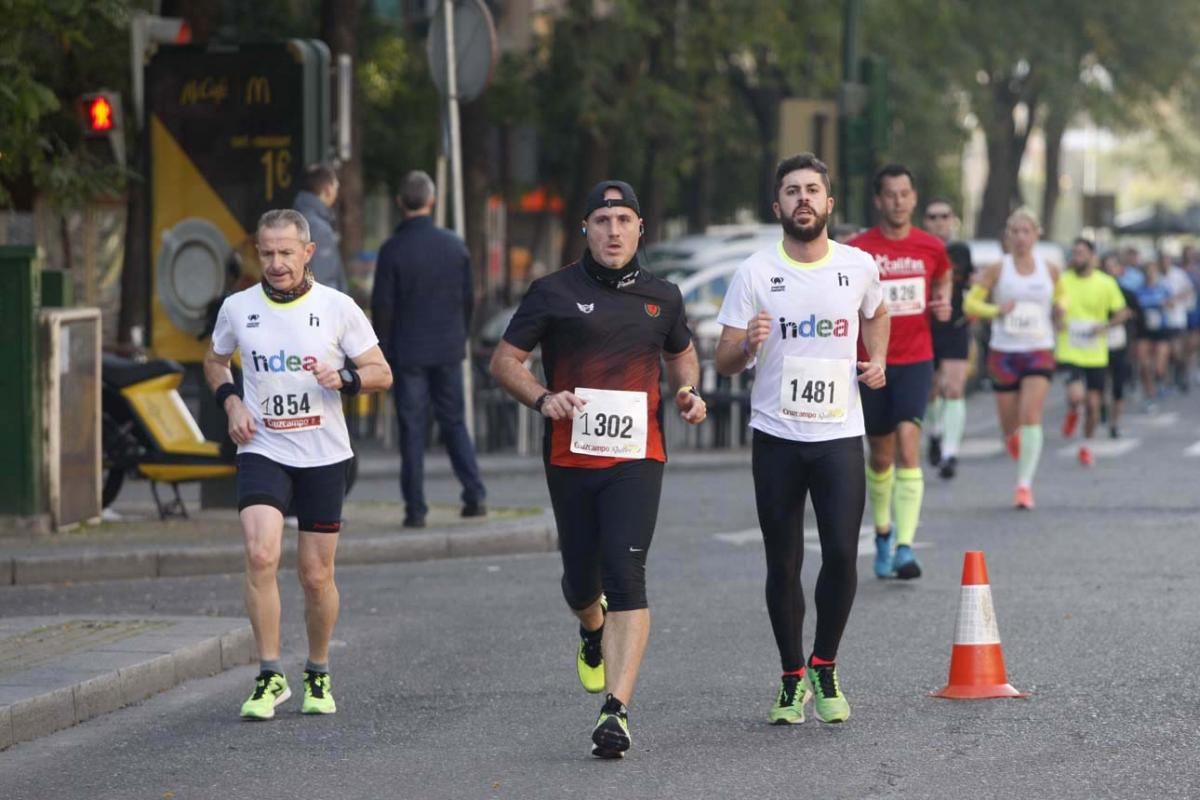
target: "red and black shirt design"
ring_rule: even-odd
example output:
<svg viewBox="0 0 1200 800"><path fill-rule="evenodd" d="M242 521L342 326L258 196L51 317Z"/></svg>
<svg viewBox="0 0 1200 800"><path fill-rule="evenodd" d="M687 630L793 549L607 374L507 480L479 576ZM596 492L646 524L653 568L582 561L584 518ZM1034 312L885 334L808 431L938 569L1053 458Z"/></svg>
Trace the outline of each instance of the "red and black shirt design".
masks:
<svg viewBox="0 0 1200 800"><path fill-rule="evenodd" d="M663 353L677 354L687 350L692 338L678 286L641 270L635 281L618 289L600 282L589 275L578 261L532 283L504 334L504 341L524 351L531 351L540 344L547 385L552 392L571 391L581 388L646 392L649 417L645 458L666 462L661 386ZM629 459L583 455L570 451L572 420L546 421L545 456L551 464L564 467L605 468Z"/></svg>

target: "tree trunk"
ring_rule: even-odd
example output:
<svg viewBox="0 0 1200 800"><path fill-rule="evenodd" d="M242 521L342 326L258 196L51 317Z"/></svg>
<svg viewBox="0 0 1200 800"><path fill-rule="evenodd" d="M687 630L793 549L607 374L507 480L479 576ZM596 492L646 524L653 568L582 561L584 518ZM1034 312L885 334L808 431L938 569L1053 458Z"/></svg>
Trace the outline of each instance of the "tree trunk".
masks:
<svg viewBox="0 0 1200 800"><path fill-rule="evenodd" d="M351 155L349 160L340 165L339 222L341 237L340 246L343 262L349 264L354 255L362 249L364 236L364 182L362 169L361 106L356 88L357 82L352 80L351 102L352 114L351 126L352 130ZM358 63L357 33L360 6L359 0L321 0L321 37L329 46L331 53L331 67L336 68L338 56L343 53L350 55L353 63ZM342 100L339 96L337 82L333 81L333 104L331 110L340 107Z"/></svg>
<svg viewBox="0 0 1200 800"><path fill-rule="evenodd" d="M1042 217L1043 235L1047 238L1054 238L1053 234L1058 200L1060 195L1059 184L1061 157L1061 144L1072 110L1068 103L1062 102L1050 106L1043 127L1045 143L1045 173L1046 179L1043 191Z"/></svg>
<svg viewBox="0 0 1200 800"><path fill-rule="evenodd" d="M585 154L582 166L575 171L573 185L566 187L567 191L562 219L564 235L561 256L561 264L565 265L578 259L585 245L579 233L587 191L596 183L609 177L610 161L609 140L599 140L589 131L580 132L581 141L577 152Z"/></svg>
<svg viewBox="0 0 1200 800"><path fill-rule="evenodd" d="M1020 162L1020 153L1016 153L1014 164L1014 154L1017 137L1013 113L1019 98L998 80L992 95L992 104L990 109L991 125L985 127L988 161L988 174L976 228L979 238L1001 238L1016 188L1016 177Z"/></svg>
<svg viewBox="0 0 1200 800"><path fill-rule="evenodd" d="M488 145L490 126L485 102L481 98L460 105L460 126L463 167L463 203L465 219L465 238L470 252L476 297L480 298L486 285L487 255L486 228L487 200L491 193L488 170L490 149Z"/></svg>

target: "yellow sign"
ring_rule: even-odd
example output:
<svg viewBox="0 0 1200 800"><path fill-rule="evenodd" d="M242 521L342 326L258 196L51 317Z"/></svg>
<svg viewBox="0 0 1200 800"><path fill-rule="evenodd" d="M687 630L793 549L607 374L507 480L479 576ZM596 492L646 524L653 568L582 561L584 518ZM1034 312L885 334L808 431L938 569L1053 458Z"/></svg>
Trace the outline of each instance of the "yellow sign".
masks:
<svg viewBox="0 0 1200 800"><path fill-rule="evenodd" d="M228 80L224 78L217 80L210 78L205 78L201 80L190 80L185 83L180 94L180 105L191 105L208 102L218 105L228 96Z"/></svg>

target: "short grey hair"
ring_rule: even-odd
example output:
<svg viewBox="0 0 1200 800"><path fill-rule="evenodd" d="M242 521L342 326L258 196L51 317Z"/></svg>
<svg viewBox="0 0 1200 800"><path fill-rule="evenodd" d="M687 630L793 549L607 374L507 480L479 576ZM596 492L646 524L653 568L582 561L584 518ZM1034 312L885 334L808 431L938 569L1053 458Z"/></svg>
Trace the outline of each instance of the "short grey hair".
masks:
<svg viewBox="0 0 1200 800"><path fill-rule="evenodd" d="M399 199L401 206L408 211L414 211L424 208L435 197L436 189L434 182L428 174L419 170L415 170L408 173L404 178L400 186Z"/></svg>
<svg viewBox="0 0 1200 800"><path fill-rule="evenodd" d="M285 228L289 226L295 226L301 242L306 243L311 240L311 233L309 223L301 213L292 209L272 209L264 213L258 221L257 230Z"/></svg>

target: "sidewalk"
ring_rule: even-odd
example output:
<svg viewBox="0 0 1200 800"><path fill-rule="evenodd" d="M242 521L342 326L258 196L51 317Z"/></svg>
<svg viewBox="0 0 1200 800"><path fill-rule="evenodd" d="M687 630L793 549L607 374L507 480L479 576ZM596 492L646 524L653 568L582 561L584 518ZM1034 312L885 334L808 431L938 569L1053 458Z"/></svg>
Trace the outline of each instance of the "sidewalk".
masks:
<svg viewBox="0 0 1200 800"><path fill-rule="evenodd" d="M48 617L0 617L0 751L20 741L35 739L142 700L194 678L205 677L253 661L254 641L250 625L243 619L208 617L156 617L149 619L126 617L80 618Z"/></svg>
<svg viewBox="0 0 1200 800"><path fill-rule="evenodd" d="M121 519L67 533L33 535L11 532L0 536L0 586L77 581L165 577L241 572L243 568L243 542L237 513L226 509L190 509L190 519L159 520L152 506L138 507ZM558 547L552 515L540 508L490 508L486 518L461 520L457 507L431 507L424 530L402 528L402 505L395 503L348 502L344 512L345 525L338 547L338 565L411 561L470 556L553 551ZM296 536L284 536L283 568L294 568Z"/></svg>
<svg viewBox="0 0 1200 800"><path fill-rule="evenodd" d="M669 453L667 470L684 469L688 470L719 469L734 466L749 466L751 462L750 448L733 448L704 450L677 448ZM480 453L477 458L481 473L485 476L492 474L542 474L544 470L541 454L522 456L507 453L501 454ZM357 453L359 478L379 479L390 478L398 481L400 468L399 453L379 449L360 448ZM448 456L442 450L426 453L424 467L425 477L451 477L453 473Z"/></svg>

